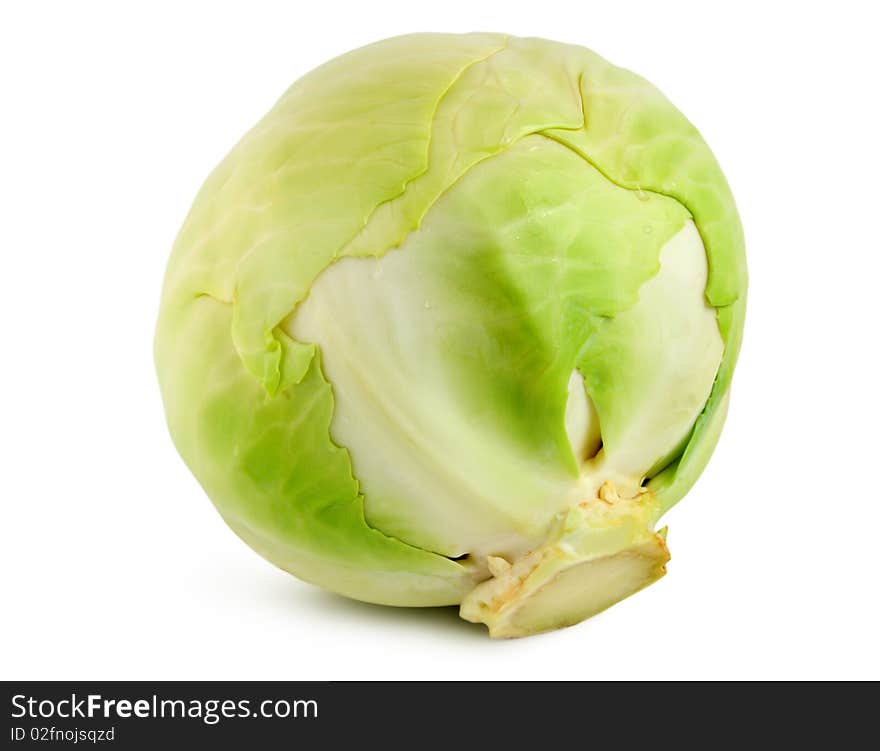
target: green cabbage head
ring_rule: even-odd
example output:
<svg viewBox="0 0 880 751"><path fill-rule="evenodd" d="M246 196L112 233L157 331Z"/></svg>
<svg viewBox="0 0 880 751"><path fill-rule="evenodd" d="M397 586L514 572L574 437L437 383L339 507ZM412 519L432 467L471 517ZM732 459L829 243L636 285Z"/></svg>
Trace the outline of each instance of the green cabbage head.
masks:
<svg viewBox="0 0 880 751"><path fill-rule="evenodd" d="M183 458L232 530L263 557L300 578L355 599L398 606L460 605L462 618L487 625L493 636L519 636L574 624L662 577L669 555L657 520L688 491L705 465L721 430L743 325L746 285L743 235L733 198L715 159L695 128L654 86L583 48L537 39L481 34L419 34L380 41L328 62L297 81L206 179L177 238L167 268L155 340L155 357L170 433Z"/></svg>

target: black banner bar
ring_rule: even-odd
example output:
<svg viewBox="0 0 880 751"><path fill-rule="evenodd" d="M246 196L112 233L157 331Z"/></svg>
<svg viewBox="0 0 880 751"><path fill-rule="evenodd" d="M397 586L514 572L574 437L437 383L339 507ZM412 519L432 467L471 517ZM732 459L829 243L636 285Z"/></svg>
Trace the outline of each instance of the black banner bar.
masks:
<svg viewBox="0 0 880 751"><path fill-rule="evenodd" d="M663 746L671 742L696 742L704 749L738 742L746 747L774 744L787 749L797 737L815 743L832 741L834 748L861 748L875 733L865 734L879 706L877 684L535 683L102 682L5 682L3 748L53 748L150 749L219 743L224 747L256 748L295 747L299 744L361 745L365 748L473 748L475 743L510 744L512 748L526 747L525 738L543 739L542 745L553 746L564 740L577 741L578 748L601 743L629 749L642 742Z"/></svg>

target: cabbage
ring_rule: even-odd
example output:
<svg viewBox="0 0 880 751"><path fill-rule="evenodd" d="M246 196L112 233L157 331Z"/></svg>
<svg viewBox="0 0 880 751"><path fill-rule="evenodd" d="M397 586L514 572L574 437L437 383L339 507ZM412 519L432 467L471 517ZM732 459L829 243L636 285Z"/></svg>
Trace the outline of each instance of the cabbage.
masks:
<svg viewBox="0 0 880 751"><path fill-rule="evenodd" d="M707 462L721 430L743 325L746 279L742 229L729 188L712 154L692 125L650 83L578 46L491 34L417 34L378 42L330 61L298 80L206 179L176 240L167 269L155 339L155 359L170 432L182 457L233 531L267 560L302 579L359 600L401 606L460 605L462 618L487 625L492 636L521 636L576 623L660 578L669 557L658 519L688 491Z"/></svg>

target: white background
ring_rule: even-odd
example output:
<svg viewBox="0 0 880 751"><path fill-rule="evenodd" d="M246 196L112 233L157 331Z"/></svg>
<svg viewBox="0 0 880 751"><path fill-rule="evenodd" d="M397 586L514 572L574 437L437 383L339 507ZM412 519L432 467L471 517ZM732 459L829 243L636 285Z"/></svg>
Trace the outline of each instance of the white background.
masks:
<svg viewBox="0 0 880 751"><path fill-rule="evenodd" d="M878 301L880 238L876 19L868 18L869 3L621 2L334 2L269 4L251 1L235 3L4 3L0 16L0 276L2 605L0 668L3 678L315 678L880 678L878 427ZM395 610L349 602L298 582L262 561L228 531L174 450L166 432L152 363L151 340L163 269L173 238L204 176L293 80L330 56L379 38L417 30L493 30L580 43L652 79L696 123L720 159L737 198L747 234L751 279L749 318L728 423L711 465L688 497L667 516L673 558L666 579L588 622L567 630L517 641L490 641L481 627L459 621L454 610Z"/></svg>

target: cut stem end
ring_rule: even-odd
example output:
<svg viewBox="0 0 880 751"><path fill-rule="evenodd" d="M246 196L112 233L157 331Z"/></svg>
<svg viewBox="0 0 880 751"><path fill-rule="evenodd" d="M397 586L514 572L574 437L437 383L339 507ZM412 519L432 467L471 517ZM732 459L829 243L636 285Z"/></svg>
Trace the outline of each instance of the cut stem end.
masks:
<svg viewBox="0 0 880 751"><path fill-rule="evenodd" d="M651 532L652 500L649 494L597 512L592 504L579 506L569 513L561 530L552 540L510 565L492 564L493 577L477 586L462 602L460 613L465 620L487 624L491 638L512 638L535 634L573 625L604 610L662 577L670 557L665 542L665 528L657 533Z"/></svg>

